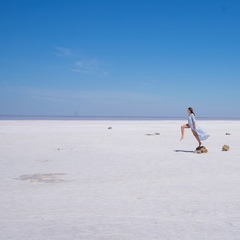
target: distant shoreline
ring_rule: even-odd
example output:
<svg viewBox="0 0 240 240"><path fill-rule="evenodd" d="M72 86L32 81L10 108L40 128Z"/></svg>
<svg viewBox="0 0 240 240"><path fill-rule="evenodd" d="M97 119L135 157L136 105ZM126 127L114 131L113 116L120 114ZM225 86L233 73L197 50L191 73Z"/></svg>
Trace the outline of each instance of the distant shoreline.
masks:
<svg viewBox="0 0 240 240"><path fill-rule="evenodd" d="M148 121L169 120L186 120L187 116L183 117L179 117L159 116L63 116L37 115L0 115L0 121L3 120L76 120L80 121L83 120L87 120L92 121L90 120L107 121L133 121L131 120L137 121L150 120ZM240 118L232 117L227 117L229 118L223 117L197 117L199 121L200 120L221 120L240 121Z"/></svg>

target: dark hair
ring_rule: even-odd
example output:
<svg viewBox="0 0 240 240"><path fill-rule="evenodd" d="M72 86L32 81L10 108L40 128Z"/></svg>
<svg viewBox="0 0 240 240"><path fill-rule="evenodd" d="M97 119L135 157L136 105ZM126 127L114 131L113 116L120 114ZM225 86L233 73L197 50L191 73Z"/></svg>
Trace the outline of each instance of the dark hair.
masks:
<svg viewBox="0 0 240 240"><path fill-rule="evenodd" d="M193 112L193 108L189 107L188 109L190 112L191 113L195 115L194 110Z"/></svg>

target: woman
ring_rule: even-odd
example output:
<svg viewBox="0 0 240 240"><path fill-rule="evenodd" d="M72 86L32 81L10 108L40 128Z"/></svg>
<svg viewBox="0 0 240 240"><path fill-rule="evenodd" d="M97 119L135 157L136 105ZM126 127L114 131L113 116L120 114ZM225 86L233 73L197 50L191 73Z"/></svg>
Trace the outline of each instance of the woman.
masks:
<svg viewBox="0 0 240 240"><path fill-rule="evenodd" d="M199 147L202 145L201 141L206 140L209 136L205 131L198 126L197 127L196 122L195 115L192 108L190 106L188 109L189 116L188 114L188 124L182 125L181 128L181 137L180 141L184 138L184 134L185 128L191 128L193 134L197 140L199 144L198 148Z"/></svg>

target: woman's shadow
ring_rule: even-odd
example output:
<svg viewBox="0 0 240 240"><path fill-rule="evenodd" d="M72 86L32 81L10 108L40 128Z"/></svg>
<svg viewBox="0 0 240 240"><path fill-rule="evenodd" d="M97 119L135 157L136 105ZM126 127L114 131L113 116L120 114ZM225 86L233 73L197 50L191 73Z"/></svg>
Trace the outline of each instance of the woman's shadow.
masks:
<svg viewBox="0 0 240 240"><path fill-rule="evenodd" d="M189 153L193 153L193 151L187 150L174 150L174 152L178 152Z"/></svg>

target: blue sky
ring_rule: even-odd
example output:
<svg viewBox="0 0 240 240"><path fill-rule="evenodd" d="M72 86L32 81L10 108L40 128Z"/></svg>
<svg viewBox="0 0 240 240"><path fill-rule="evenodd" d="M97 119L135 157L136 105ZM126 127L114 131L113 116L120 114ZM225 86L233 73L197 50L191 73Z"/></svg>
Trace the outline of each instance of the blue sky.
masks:
<svg viewBox="0 0 240 240"><path fill-rule="evenodd" d="M239 105L240 97L240 1L235 0L84 0L2 0L0 6L0 115L9 114L53 115L110 116L187 116L187 107L193 107L197 116L206 117L240 117Z"/></svg>

